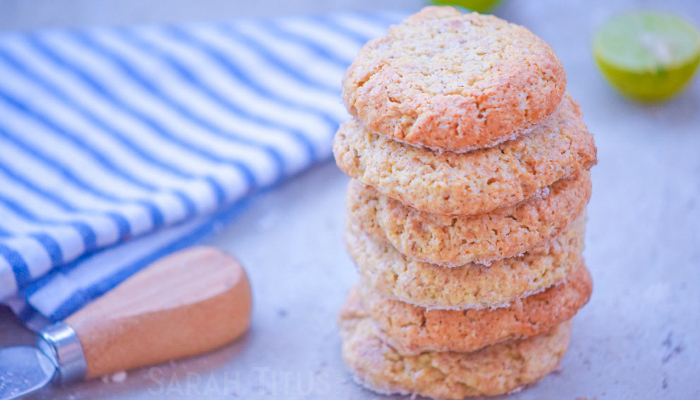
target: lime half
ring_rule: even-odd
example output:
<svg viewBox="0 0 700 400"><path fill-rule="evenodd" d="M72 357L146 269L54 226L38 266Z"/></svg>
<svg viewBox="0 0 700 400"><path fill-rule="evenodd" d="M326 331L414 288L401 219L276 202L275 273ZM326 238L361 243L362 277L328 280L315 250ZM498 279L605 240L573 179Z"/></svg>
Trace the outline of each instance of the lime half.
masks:
<svg viewBox="0 0 700 400"><path fill-rule="evenodd" d="M436 5L451 5L460 6L469 10L478 12L483 13L489 12L502 0L432 0L432 3Z"/></svg>
<svg viewBox="0 0 700 400"><path fill-rule="evenodd" d="M623 95L635 100L645 102L653 102L665 100L681 91L691 80L700 62L700 35L694 27L683 20L673 15L650 12L638 12L613 18L600 29L594 40L593 49L596 62L602 73L610 84Z"/></svg>

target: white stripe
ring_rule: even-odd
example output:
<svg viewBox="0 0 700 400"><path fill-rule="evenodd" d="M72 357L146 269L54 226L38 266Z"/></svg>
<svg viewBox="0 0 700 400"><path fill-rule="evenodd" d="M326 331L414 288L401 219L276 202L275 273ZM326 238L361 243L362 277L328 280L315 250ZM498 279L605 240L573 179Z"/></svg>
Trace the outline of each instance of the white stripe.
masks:
<svg viewBox="0 0 700 400"><path fill-rule="evenodd" d="M78 149L61 136L52 131L27 116L15 113L0 100L0 114L2 118L0 125L8 128L15 137L20 137L31 146L41 149L45 152L49 149L52 156L61 163L74 174L79 177L90 185L118 198L127 199L144 199L154 192L141 188L124 178L117 176L105 167L100 166L98 161L91 155Z"/></svg>
<svg viewBox="0 0 700 400"><path fill-rule="evenodd" d="M298 18L286 18L279 21L279 25L284 29L297 34L322 45L325 49L343 59L347 60L348 64L355 58L363 44L355 41L335 31L329 30L310 18L296 17Z"/></svg>
<svg viewBox="0 0 700 400"><path fill-rule="evenodd" d="M330 20L337 24L370 38L384 37L387 32L387 26L384 24L378 24L368 20L355 13L339 13L329 16Z"/></svg>
<svg viewBox="0 0 700 400"><path fill-rule="evenodd" d="M263 150L241 144L234 144L230 141L214 136L209 132L194 124L169 108L165 107L160 100L135 87L132 81L116 71L115 67L91 53L78 51L74 46L65 48L48 40L47 42L52 43L55 50L62 51L67 59L79 59L81 68L90 74L110 91L113 96L133 106L161 124L167 131L183 140L200 145L209 152L218 156L241 160L249 167L260 181L267 183L275 179L273 162ZM34 67L38 68L43 64L51 65L51 62L32 50L25 43L15 40L9 43L13 51L22 56Z"/></svg>
<svg viewBox="0 0 700 400"><path fill-rule="evenodd" d="M152 152L155 157L161 157L194 174L210 174L221 186L226 187L224 182L235 183L227 195L230 199L245 186L245 179L242 172L228 165L217 162L193 153L155 133L141 123L119 109L105 103L104 98L96 96L66 75L56 73L57 68L50 68L49 64L40 60L32 65L43 75L70 97L93 112L107 124L115 127L123 135L140 144L142 148ZM209 212L216 206L212 189L206 185L206 191L200 191L195 187L189 189L192 197L196 199L195 203L200 205L200 212ZM23 79L9 70L4 68L0 61L0 72L9 79ZM54 98L42 90L36 94L41 99ZM30 93L35 85L29 85ZM159 149L155 153L152 149Z"/></svg>
<svg viewBox="0 0 700 400"><path fill-rule="evenodd" d="M35 120L32 116L0 100L0 164L14 172L16 179L0 171L0 195L26 209L29 219L0 202L0 227L12 235L0 241L17 252L27 265L32 279L43 275L52 267L49 251L32 234L43 233L57 242L66 263L85 253L83 229L73 225L83 222L94 232L97 247L108 246L120 240L118 223L108 213L124 216L133 237L153 232L152 214L145 202L155 205L168 225L185 219L186 205L175 191L181 192L195 204L197 218L105 250L52 277L28 301L44 315L49 315L79 291L92 291L99 282L200 227L209 219L202 215L217 208L217 193L207 179L214 179L230 201L244 195L248 189L245 176L234 164L240 162L248 168L262 186L273 182L279 177L274 157L255 142L275 149L283 157L288 175L309 165L305 146L295 134L302 134L322 157L329 155L334 126L349 117L339 97L341 78L360 47L353 36L380 36L385 29L381 22L344 12L321 20L306 18L284 18L271 23L304 39L272 34L262 24L250 21L223 25L240 31L251 43L229 35L220 25L188 24L181 29L203 45L202 49L160 27L131 28L128 33L165 53L194 76L192 83L158 55L146 50L116 29L83 30L106 54L82 43L72 32L57 30L35 34L35 38L106 90L105 94L31 45L24 34L0 34L0 46L26 67L18 69L0 60L0 91L20 100L58 126L56 130ZM14 272L8 261L0 257L0 300L17 291ZM157 89L154 93L120 68L108 54L122 60ZM205 51L208 46L245 74L240 79ZM33 190L34 186L70 205L70 210ZM51 90L32 79L33 72L50 82ZM38 157L14 144L13 139L37 150ZM43 154L57 161L69 174L41 158ZM335 56L331 61L313 49L317 46ZM70 173L87 185L86 189L69 178ZM282 63L269 62L263 49ZM337 32L323 21L342 26ZM233 136L254 142L244 145ZM76 103L63 104L63 96ZM227 104L242 110L235 113Z"/></svg>
<svg viewBox="0 0 700 400"><path fill-rule="evenodd" d="M124 194L128 197L135 197L150 198L158 207L163 212L166 222L171 223L182 219L186 213L184 206L179 200L170 195L155 192L132 185L130 181L113 174L106 169L80 169L82 165L98 165L93 157L60 136L37 125L31 130L32 134L24 136L40 148L47 145L51 148L56 150L55 155L68 165L74 164L73 171L84 171L86 179L92 180L96 187L104 181L102 188L107 191L114 189L113 194L118 195ZM139 159L125 153L119 144L113 143L105 143L105 134L96 134L78 120L70 116L75 117L69 110L45 98L45 109L48 114L59 114L49 116L59 125L66 129L77 133L81 130L83 142L88 145L97 144L94 148L101 148L104 158L112 160L117 168L129 172L134 176L143 177L152 184L157 185L162 181L166 184L176 184L177 188L182 188L186 187L186 182L174 181L171 176L167 176ZM33 120L15 121L13 117L6 117L10 127L14 126L16 132L25 127L31 127ZM4 109L0 106L0 112L4 115L4 111L11 115L12 111ZM19 118L28 118L23 116Z"/></svg>
<svg viewBox="0 0 700 400"><path fill-rule="evenodd" d="M103 198L77 187L60 173L47 165L42 161L27 154L20 148L4 140L0 137L0 148L3 148L3 163L11 166L22 175L24 179L45 190L53 193L75 207L91 210L116 212L123 216L129 223L133 236L147 231L151 224L150 216L144 210L142 206L128 203L120 204Z"/></svg>
<svg viewBox="0 0 700 400"><path fill-rule="evenodd" d="M24 208L38 218L44 220L53 219L57 221L70 222L81 222L87 224L95 234L96 238L96 246L102 247L115 242L118 238L118 233L117 228L112 220L106 217L98 215L91 215L84 212L78 213L66 211L58 207L49 201L45 200L35 193L25 188L11 180L11 178L0 171L0 179L3 183L0 187L0 191L4 196L21 203Z"/></svg>
<svg viewBox="0 0 700 400"><path fill-rule="evenodd" d="M33 238L24 237L8 238L0 238L0 243L3 243L17 252L18 252L26 264L30 273L30 277L35 278L40 276L47 272L51 267L51 260L49 255L43 245Z"/></svg>
<svg viewBox="0 0 700 400"><path fill-rule="evenodd" d="M3 299L14 294L17 290L17 285L12 267L4 257L0 256L0 299Z"/></svg>
<svg viewBox="0 0 700 400"><path fill-rule="evenodd" d="M31 105L64 128L79 136L87 145L101 152L121 168L135 175L140 177L152 184L185 190L191 182L175 175L169 171L146 161L97 126L85 119L72 108L57 100L32 82L23 77L5 70L0 63L0 74L8 78L0 81L0 89L14 96Z"/></svg>
<svg viewBox="0 0 700 400"><path fill-rule="evenodd" d="M73 78L65 73L60 73L59 70L40 60L33 60L38 73L44 76L64 92L108 124L114 127L123 135L141 144L142 148L152 151L152 149L159 149L153 155L164 160L168 160L181 168L194 174L210 174L223 186L223 182L239 182L244 185L244 178L241 172L230 166L216 162L192 152L160 136L152 131L142 123L120 109L112 106L102 97L94 94ZM206 204L208 197L205 192L197 192L193 195L201 199L196 203L203 204L202 211L210 211L216 204ZM3 67L2 61L0 67L2 74L10 79L20 79L18 75ZM213 201L213 192L210 199ZM46 92L45 96L49 96Z"/></svg>
<svg viewBox="0 0 700 400"><path fill-rule="evenodd" d="M239 81L230 73L211 60L203 53L170 37L163 33L162 29L153 28L137 30L142 37L156 46L167 50L183 64L188 65L190 70L209 87L240 107L255 115L259 115L274 121L279 124L302 130L312 142L315 138L326 138L331 127L315 113L295 109L260 95L248 87L246 82ZM234 60L244 60L253 53L241 54L241 49L245 50L244 46L236 45L238 52L233 54L229 52L227 56ZM258 58L259 66L264 67L264 62ZM239 68L239 61L232 62ZM278 91L272 89L273 93Z"/></svg>
<svg viewBox="0 0 700 400"><path fill-rule="evenodd" d="M60 274L56 274L47 284L28 298L28 302L40 313L44 315L51 315L56 309L61 304L71 297L78 289L74 281ZM98 266L99 270L105 266Z"/></svg>
<svg viewBox="0 0 700 400"><path fill-rule="evenodd" d="M299 103L322 111L329 114L338 121L347 120L348 114L339 99L340 87L340 79L333 84L337 91L330 91L320 90L298 81L285 71L267 63L257 52L242 45L223 35L220 29L216 29L208 25L196 25L189 30L191 34L234 59L239 67L255 79L258 84L290 101L294 101Z"/></svg>
<svg viewBox="0 0 700 400"><path fill-rule="evenodd" d="M38 148L48 147L54 150L52 154L76 174L93 186L120 198L129 199L147 199L157 206L163 215L166 225L182 220L186 214L186 210L180 199L171 194L161 191L169 189L160 187L160 191L152 191L134 184L130 181L115 174L106 168L98 167L98 163L93 156L76 147L66 139L45 128L26 116L15 113L0 101L0 115L6 115L5 120L10 128L16 132L32 131L32 135L21 135ZM136 163L136 168L125 164L138 162L134 159L129 159L123 154L119 154L117 145L112 148L103 145L103 152L108 159L116 159L117 168L121 169L132 170L132 175L140 178L155 174L153 170ZM199 182L201 187L189 185L185 182L178 182L178 188L196 193L202 186L209 186L204 182ZM105 137L85 131L85 142L92 142L91 137ZM213 198L203 200L203 209L210 208L214 201ZM159 184L158 180L165 177L156 174L153 179L145 178L146 181L151 180L153 184ZM68 110L57 110L63 113L62 119L67 121ZM94 168L86 169L84 165L90 165ZM114 157L113 153L123 158ZM55 103L56 108L61 106Z"/></svg>
<svg viewBox="0 0 700 400"><path fill-rule="evenodd" d="M189 84L172 72L171 68L148 53L141 52L137 49L120 41L118 37L102 33L94 38L116 52L168 96L185 105L194 113L225 131L232 131L247 138L276 147L295 171L298 165L308 163L301 143L282 130L265 127L241 116L236 116L203 93L198 87ZM232 84L235 88L224 97L231 97L236 92L242 93L246 102L253 105L257 99L244 87L229 83L231 78L226 75L219 74L214 82L210 82L210 86L220 87ZM206 70L208 76L217 72L211 64L202 68L201 63L197 68ZM171 44L169 51L173 52L178 49L182 52L187 52L187 50ZM190 58L197 58L201 56L194 54L186 54ZM267 110L271 114L281 111L277 110ZM167 42L163 42L160 46L165 46ZM292 118L287 112L286 117ZM273 104L268 101L268 105Z"/></svg>
<svg viewBox="0 0 700 400"><path fill-rule="evenodd" d="M412 14L412 12L400 11L384 10L380 10L375 13L382 16L393 24L399 24L405 19ZM417 12L418 10L413 11Z"/></svg>
<svg viewBox="0 0 700 400"><path fill-rule="evenodd" d="M36 292L28 299L31 305L43 314L48 315L52 314L62 303L79 290L87 289L151 253L157 249L193 231L202 225L207 220L200 218L183 225L163 230L155 234L114 247L95 254L75 268L64 274L58 274L45 286Z"/></svg>
<svg viewBox="0 0 700 400"><path fill-rule="evenodd" d="M55 226L51 224L29 221L15 214L11 209L0 203L0 227L16 237L22 237L34 233L45 233L55 240L59 246L65 262L71 261L81 254L85 251L83 239L81 235L71 226Z"/></svg>
<svg viewBox="0 0 700 400"><path fill-rule="evenodd" d="M234 24L234 28L255 39L269 50L285 60L290 67L306 75L307 78L314 80L331 87L339 86L345 72L346 66L340 66L318 55L307 47L297 44L291 40L287 40L283 37L275 36L266 31L256 24L245 22L241 22ZM349 59L347 65L351 64ZM312 43L316 40L310 40Z"/></svg>
<svg viewBox="0 0 700 400"><path fill-rule="evenodd" d="M238 143L233 147L230 140L212 134L198 125L191 122L174 110L165 105L162 99L155 97L146 90L135 84L133 80L124 74L107 60L71 40L64 34L44 35L47 42L69 57L81 60L80 64L83 69L89 72L99 80L107 84L114 95L119 94L150 114L168 124L170 130L177 131L179 136L185 136L207 146L208 151L241 159L250 164L258 166L256 173L260 181L268 183L275 179L272 159L262 150L255 146ZM274 140L280 136L278 132L271 131L243 119L236 119L228 127L223 127L219 124L218 128L229 131L234 131L250 139L257 139L262 143L274 144ZM169 79L171 75L157 67L149 71L143 71L148 80L155 84L162 84L164 90L169 84L177 85L177 88L170 88L164 91L171 93L182 86L180 82ZM184 104L188 107L193 107L197 102L193 92L179 93ZM192 135L193 131L181 132L182 128L175 128L175 121L197 132L196 136Z"/></svg>

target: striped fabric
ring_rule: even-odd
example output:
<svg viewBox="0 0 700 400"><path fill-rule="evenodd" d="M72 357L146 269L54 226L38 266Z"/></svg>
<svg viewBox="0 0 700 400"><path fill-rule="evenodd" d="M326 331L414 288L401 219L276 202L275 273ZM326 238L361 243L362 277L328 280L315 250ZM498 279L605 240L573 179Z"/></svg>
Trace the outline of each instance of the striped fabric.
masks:
<svg viewBox="0 0 700 400"><path fill-rule="evenodd" d="M269 187L330 156L332 137L338 124L349 117L340 102L340 81L343 73L364 42L382 33L405 15L377 12L214 23L90 29L0 34L0 299L13 306L26 319L36 312L52 320L62 319L157 258L193 243L239 213L249 193Z"/></svg>

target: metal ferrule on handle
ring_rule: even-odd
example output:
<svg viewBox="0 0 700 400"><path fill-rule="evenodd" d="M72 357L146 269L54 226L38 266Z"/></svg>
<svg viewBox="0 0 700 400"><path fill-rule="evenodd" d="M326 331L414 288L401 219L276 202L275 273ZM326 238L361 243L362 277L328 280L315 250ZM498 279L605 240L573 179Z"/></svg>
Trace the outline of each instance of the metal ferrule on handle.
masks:
<svg viewBox="0 0 700 400"><path fill-rule="evenodd" d="M66 383L84 379L87 372L87 366L85 357L82 346L74 329L68 325L62 322L58 322L43 329L39 334L41 337L38 344L39 349L52 360L57 369L59 383Z"/></svg>

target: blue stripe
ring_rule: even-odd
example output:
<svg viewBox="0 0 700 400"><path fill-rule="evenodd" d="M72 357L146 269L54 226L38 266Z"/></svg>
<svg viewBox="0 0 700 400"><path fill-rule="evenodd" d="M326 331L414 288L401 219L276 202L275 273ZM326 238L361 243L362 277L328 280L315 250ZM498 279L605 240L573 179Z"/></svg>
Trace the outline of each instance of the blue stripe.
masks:
<svg viewBox="0 0 700 400"><path fill-rule="evenodd" d="M20 290L20 296L27 299L47 285L59 275L66 274L73 270L92 257L100 252L87 252L80 257L72 261L52 269L46 274L35 279L30 282ZM112 246L99 250L104 251L110 249Z"/></svg>
<svg viewBox="0 0 700 400"><path fill-rule="evenodd" d="M310 107L287 99L268 89L236 65L231 56L217 50L213 46L178 27L170 26L163 29L174 38L194 46L236 78L262 97L266 97L293 109L319 116L333 128L329 131L333 134L341 121L331 115L316 108ZM259 55L267 62L273 65L283 73L305 85L313 87L335 97L340 93L340 89L330 90L320 83L310 80L290 67L272 53L266 50L259 44L242 35L226 26L221 26L221 31L229 38L234 39L241 44L249 48L254 48L253 52ZM313 146L304 135L301 135L307 146Z"/></svg>
<svg viewBox="0 0 700 400"><path fill-rule="evenodd" d="M15 181L66 211L75 212L84 212L87 210L79 210L69 203L54 194L39 187L25 179L8 166L2 164L2 160L0 157L0 170ZM119 231L119 241L125 238L129 235L130 229L127 219L120 215L115 213L109 213L93 212L92 214L103 216L106 216L113 220Z"/></svg>
<svg viewBox="0 0 700 400"><path fill-rule="evenodd" d="M26 285L31 281L31 275L28 267L21 255L16 251L4 244L0 242L0 256L5 258L12 268L18 288L21 288Z"/></svg>
<svg viewBox="0 0 700 400"><path fill-rule="evenodd" d="M77 176L71 171L47 153L35 149L27 145L11 136L7 135L4 128L0 123L0 135L10 141L15 145L21 148L41 162L51 165L52 168L78 187L95 196L98 197L121 204L129 204L130 202L119 199L91 186ZM129 231L125 236L126 238L130 237L130 228ZM142 204L138 201L134 201L133 204ZM118 215L116 212L110 215Z"/></svg>
<svg viewBox="0 0 700 400"><path fill-rule="evenodd" d="M411 14L407 12L404 17L400 17L397 19L389 17L378 12L374 13L365 13L361 14L355 13L347 13L321 16L317 16L317 19L327 21L331 24L336 25L344 25L336 20L340 17L345 16L361 20L374 26L379 30L386 30L392 26L401 23L403 19ZM347 27L343 26L343 29L352 31L353 32L357 32L355 40L359 38L366 41L379 37L374 35L368 36L355 30L351 27Z"/></svg>
<svg viewBox="0 0 700 400"><path fill-rule="evenodd" d="M35 238L46 250L50 257L51 261L51 266L55 266L63 264L63 255L60 246L55 239L54 239L49 235L45 233L35 233L28 236Z"/></svg>
<svg viewBox="0 0 700 400"><path fill-rule="evenodd" d="M215 184L214 179L213 177L208 177L205 179L212 181L212 186L216 188L215 193L217 199L217 203L220 205L224 204L226 200L226 195L223 189L218 184L214 185Z"/></svg>
<svg viewBox="0 0 700 400"><path fill-rule="evenodd" d="M222 67L242 84L262 97L270 99L289 108L318 116L331 126L329 132L334 132L339 122L330 115L319 110L287 99L261 85L241 68L233 62L230 56L225 55L210 45L182 29L170 25L163 30L174 39L192 46ZM280 125L280 129L285 129L305 146L309 158L312 162L317 160L318 150L305 134L301 131ZM207 91L213 97L220 99L222 106L236 108L237 106L217 93L213 92L209 86L195 77L193 73L189 71L189 76L195 79L194 83ZM185 70L182 65L176 65L177 61L173 58L169 57L173 64L173 68ZM153 52L158 51L157 47L149 45ZM284 72L291 73L291 69L287 68ZM166 53L160 52L163 57L167 57ZM255 48L255 52L259 52L260 48ZM135 39L135 34L128 35ZM245 46L251 46L248 42ZM326 91L325 87L320 89ZM184 76L182 78L191 79Z"/></svg>
<svg viewBox="0 0 700 400"><path fill-rule="evenodd" d="M310 40L303 36L282 28L278 24L271 22L262 22L261 25L273 35L281 40L289 41L306 48L313 53L320 57L328 60L345 69L350 65L351 60L341 58L317 43Z"/></svg>
<svg viewBox="0 0 700 400"><path fill-rule="evenodd" d="M86 250L90 250L95 248L96 240L96 235L88 225L82 222L66 221L60 221L53 219L39 218L12 199L11 199L0 194L0 202L4 204L16 214L29 221L40 224L45 224L57 226L71 226L75 228L81 236L83 240L83 245Z"/></svg>
<svg viewBox="0 0 700 400"><path fill-rule="evenodd" d="M131 140L91 112L81 104L75 101L44 77L32 71L9 54L4 52L0 51L0 59L4 60L6 64L11 66L17 73L23 75L39 85L43 89L47 91L68 106L77 112L86 119L107 133L113 138L145 160L164 169L177 176L188 178L192 178L194 175L180 168L175 164L163 161L153 156L153 153L145 150L135 142ZM210 183L214 192L224 191L212 176L204 176L205 180ZM194 209L194 204L185 197L182 202L187 206L188 210Z"/></svg>
<svg viewBox="0 0 700 400"><path fill-rule="evenodd" d="M405 18L394 19L396 18L390 18L380 12L376 12L372 13L350 13L334 14L316 17L318 18L326 20L333 24L344 25L340 22L337 22L337 19L343 16L354 18L375 25L377 29L385 30L401 22ZM373 36L369 37L363 34L359 33L364 39L365 37L369 40L380 36ZM407 12L404 17L408 17L411 13ZM353 28L347 27L344 29L349 29L355 31Z"/></svg>
<svg viewBox="0 0 700 400"><path fill-rule="evenodd" d="M36 315L36 311L32 307L25 303L25 305L20 311L17 315L17 316L20 320L25 322L29 321L32 317Z"/></svg>
<svg viewBox="0 0 700 400"><path fill-rule="evenodd" d="M25 113L33 117L37 121L49 129L59 133L63 137L70 140L74 145L82 149L92 156L93 160L115 174L143 188L155 190L155 187L146 183L139 178L125 172L116 167L108 158L86 145L72 133L64 129L59 125L34 110L26 104L11 96L8 93L0 91L0 98L17 110ZM163 225L164 219L162 214L155 204L145 200L139 202L146 207L151 214L154 227L159 227ZM7 131L6 135L11 135Z"/></svg>
<svg viewBox="0 0 700 400"><path fill-rule="evenodd" d="M97 246L97 242L96 235L92 229L88 224L79 221L75 221L70 223L80 234L84 240L84 251L91 251L95 250Z"/></svg>
<svg viewBox="0 0 700 400"><path fill-rule="evenodd" d="M34 37L27 37L27 43L31 45L34 49L55 65L79 79L88 87L101 97L108 101L114 106L134 117L171 142L176 144L182 148L194 153L200 156L218 162L233 166L239 170L246 180L249 187L257 185L257 180L250 168L239 160L232 158L221 157L205 149L195 142L184 140L171 132L146 114L141 112L127 102L117 98L104 86L91 76L71 63L64 59L50 48Z"/></svg>
<svg viewBox="0 0 700 400"><path fill-rule="evenodd" d="M359 43L363 45L373 37L358 32L345 27L336 23L331 22L327 17L315 16L317 17L309 17L310 20L327 29L335 32L342 36L349 38L354 41Z"/></svg>
<svg viewBox="0 0 700 400"><path fill-rule="evenodd" d="M189 107L181 104L166 94L155 85L147 78L142 75L125 60L99 44L95 40L81 32L75 32L71 37L88 49L109 60L131 79L143 88L179 114L208 131L220 137L248 146L256 148L265 152L276 164L278 177L284 175L286 168L285 161L279 151L273 147L241 136L234 131L229 131L221 129L207 120L193 113Z"/></svg>
<svg viewBox="0 0 700 400"><path fill-rule="evenodd" d="M191 84L193 90L199 90L215 102L232 113L266 127L284 132L302 144L306 152L309 162L314 162L317 157L317 151L312 143L303 132L278 123L270 119L265 115L255 114L242 108L224 97L214 90L197 76L192 70L188 69L174 57L156 46L151 44L129 31L123 30L120 38L128 41L130 45L140 49L144 53L157 56L161 61L166 63L183 80ZM253 81L248 79L233 65L229 65L229 72L238 79L240 84L260 93ZM188 40L187 36L171 30L172 35L180 40L193 46L211 57L215 54L210 49L206 49L193 40ZM269 98L282 103L275 94L269 93ZM303 109L295 103L289 107L300 110ZM313 114L318 114L318 110L313 110Z"/></svg>
<svg viewBox="0 0 700 400"><path fill-rule="evenodd" d="M413 12L407 11L402 16L398 16L398 18L391 17L380 11L379 12L365 13L357 16L367 20L371 20L378 24L387 28L393 25L399 24ZM416 13L419 10L415 10Z"/></svg>
<svg viewBox="0 0 700 400"><path fill-rule="evenodd" d="M119 231L119 236L118 241L123 241L128 240L131 236L131 229L130 224L127 218L120 214L116 212L108 212L107 214L111 219L115 221L118 227Z"/></svg>
<svg viewBox="0 0 700 400"><path fill-rule="evenodd" d="M57 123L30 106L5 92L0 91L0 98L4 100L16 109L25 113L49 129L59 133L63 137L67 139L77 147L88 153L98 164L102 164L106 169L136 185L152 191L157 191L160 189L132 174L120 169L104 154L90 147L76 134L64 128ZM187 211L188 216L192 215L197 211L194 202L180 190L171 190L170 192L180 200ZM165 222L162 214L155 204L148 203L148 206L151 211L154 227L159 227Z"/></svg>
<svg viewBox="0 0 700 400"><path fill-rule="evenodd" d="M50 317L60 320L160 257L197 241L242 203L238 203L204 223L197 222L180 231L171 232L172 241L161 246L148 242L138 244L142 258L134 262L111 258L107 261L115 273L98 281L77 275L95 255L102 235L117 236L105 219L89 220L85 218L111 218L120 229L120 238L112 246L132 238L127 216L133 214L153 220L153 229L164 223L163 217L181 204L187 215L177 220L189 219L198 214L197 207L209 206L215 197L220 207L234 199L226 191L238 191L239 177L246 179L248 192L261 189L255 174L260 164L260 177L277 172L273 186L289 175L296 160L314 162L326 152L324 130L328 127L329 138L339 123L333 108L316 107L310 92L301 103L271 82L307 87L315 94L335 97L340 90L308 71L290 55L253 34L240 34L232 24L215 24L212 38L185 27L158 27L152 37L137 29L100 30L109 37L87 31L8 35L5 42L0 36L0 71L6 71L5 81L0 80L0 154L0 180L10 184L0 195L0 202L10 215L37 225L21 232L6 233L10 226L0 227L0 236L30 240L35 251L46 251L53 267L44 273L46 254L31 254L23 261L20 247L4 237L0 240L0 257L7 259L17 280L20 296L42 297L53 303L41 306L55 310ZM373 32L371 22L329 27L340 20L321 18L303 20L308 24L318 24L319 38L287 32L268 22L271 41L307 51L311 58L332 69L346 67L351 63L334 44L333 38L346 38L348 45L366 40L363 32ZM203 65L221 70L223 83L264 101L300 118L307 117L307 124L289 124L266 113L243 96L228 97L228 92L196 66ZM52 225L78 231L86 248L75 261L64 259L73 249L59 247L72 232L47 228ZM134 199L103 182L111 180L139 190ZM207 108L192 107L191 96L225 115L209 121ZM74 280L79 277L78 290L52 286L62 279ZM239 58L247 56L249 50L266 68L262 71ZM176 150L182 160L156 148L163 143ZM23 195L46 199L44 203L23 203ZM151 171L165 177L171 186L144 174ZM191 171L194 162L217 168ZM66 155L47 145L54 139ZM192 61L177 50L191 52L197 62ZM175 79L151 79L151 72ZM87 201L72 202L71 193L76 194ZM281 80L267 81L264 72ZM124 158L113 155L110 145ZM85 163L74 162L71 153ZM134 160L140 168L125 163ZM236 41L229 47L223 40ZM307 135L304 126L314 128ZM48 212L38 207L46 203ZM31 131L31 125L44 136ZM54 176L56 182L44 182Z"/></svg>
<svg viewBox="0 0 700 400"><path fill-rule="evenodd" d="M330 86L318 81L311 79L305 74L293 68L285 61L272 51L266 48L260 40L256 40L253 36L245 34L234 29L229 24L221 24L216 26L218 31L228 37L234 39L238 42L249 48L253 48L255 53L269 64L273 66L283 73L291 77L297 81L305 85L316 89L332 96L337 97L340 92L340 86ZM186 33L184 29L174 26L168 26L163 28L175 32ZM199 42L203 45L204 43L200 38ZM225 60L221 64L229 64ZM311 109L315 111L319 110Z"/></svg>
<svg viewBox="0 0 700 400"><path fill-rule="evenodd" d="M96 253L91 253L83 256L73 261L63 265L58 268L54 269L47 274L35 280L29 285L23 289L22 296L26 298L30 297L35 293L40 290L59 274L67 274L79 267L85 262L96 255ZM210 224L210 231L212 226L217 223L225 223L232 220L246 205L250 203L252 199L248 196L241 199L227 208L215 214L207 224ZM263 193L272 188L266 188L255 193Z"/></svg>
<svg viewBox="0 0 700 400"><path fill-rule="evenodd" d="M179 190L174 190L173 193L176 197L180 199L181 203L185 206L186 215L181 219L187 219L192 216L196 215L196 205L183 191Z"/></svg>
<svg viewBox="0 0 700 400"><path fill-rule="evenodd" d="M124 268L98 282L93 283L90 287L74 292L72 296L63 302L49 317L51 319L55 321L64 319L88 302L102 295L124 281L131 276L153 262L169 254L186 247L196 242L212 232L212 228L215 223L230 221L241 213L249 203L248 199L238 202L212 219L208 222L189 233L179 238Z"/></svg>

